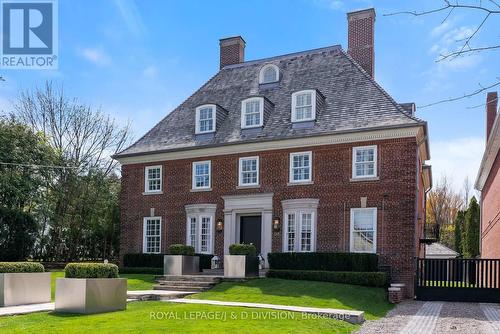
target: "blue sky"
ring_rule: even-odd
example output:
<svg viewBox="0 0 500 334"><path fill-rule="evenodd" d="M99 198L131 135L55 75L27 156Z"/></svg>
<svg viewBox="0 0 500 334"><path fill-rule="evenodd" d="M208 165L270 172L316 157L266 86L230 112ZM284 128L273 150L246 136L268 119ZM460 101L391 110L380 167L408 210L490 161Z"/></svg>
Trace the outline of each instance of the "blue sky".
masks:
<svg viewBox="0 0 500 334"><path fill-rule="evenodd" d="M67 94L96 107L100 107L123 124L131 120L135 139L141 136L214 74L218 69L219 53L218 38L241 34L247 42L246 60L255 59L336 44L346 47L347 32L346 11L374 6L377 11L375 45L376 58L375 79L399 102L415 102L420 105L463 94L495 82L500 74L499 51L477 54L447 62L435 63L440 51L457 49L461 44L457 41L469 35L482 19L481 15L456 10L443 25L444 13L422 17L382 15L396 11L428 9L441 4L438 0L424 1L383 1L285 0L237 1L83 0L59 0L59 67L57 71L40 70L36 71L0 70L7 82L0 82L0 109L8 110L20 90L42 85L46 79L63 85ZM451 176L458 188L467 174L474 182L484 147L484 107L469 107L484 104L486 93L468 99L417 110L417 115L429 122L431 150L435 179L445 172ZM491 18L475 38L474 45L479 46L498 40L498 22Z"/></svg>

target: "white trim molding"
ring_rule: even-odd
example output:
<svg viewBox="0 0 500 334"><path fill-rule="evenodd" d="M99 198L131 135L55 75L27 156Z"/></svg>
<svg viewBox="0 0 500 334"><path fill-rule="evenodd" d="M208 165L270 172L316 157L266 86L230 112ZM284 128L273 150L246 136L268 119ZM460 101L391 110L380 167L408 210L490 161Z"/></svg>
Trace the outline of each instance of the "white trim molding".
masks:
<svg viewBox="0 0 500 334"><path fill-rule="evenodd" d="M316 118L316 94L317 94L316 90L301 90L303 91L299 91L292 93L292 101L291 120L293 123L297 122L314 121ZM301 107L308 107L306 106L297 106L297 98L299 95L303 95L304 94L311 94L311 117L306 117L299 119L297 119L296 110L296 108Z"/></svg>
<svg viewBox="0 0 500 334"><path fill-rule="evenodd" d="M302 184L312 184L313 176L313 156L312 151L306 151L304 152L293 152L289 154L289 185ZM293 164L293 159L297 156L308 156L309 160L309 177L306 179L294 180L294 174L293 172L294 168L306 168L304 167L294 167Z"/></svg>
<svg viewBox="0 0 500 334"><path fill-rule="evenodd" d="M496 118L491 130L490 136L487 143L478 173L475 184L475 188L481 192L487 180L493 166L496 158L500 151L500 113Z"/></svg>
<svg viewBox="0 0 500 334"><path fill-rule="evenodd" d="M197 191L203 191L203 190L207 191L211 190L212 179L211 166L211 162L210 160L206 160L204 161L196 161L192 163L192 190ZM196 175L196 166L201 165L205 165L208 164L208 185L202 186L196 186L196 177L199 175Z"/></svg>
<svg viewBox="0 0 500 334"><path fill-rule="evenodd" d="M282 228L282 252L314 252L316 248L317 220L317 210L319 203L319 199L304 198L300 199L282 200L283 211ZM308 218L309 220L310 226L309 225L310 236L308 244L303 244L303 229ZM293 244L291 248L289 243L290 239L290 233L293 233ZM289 230L290 224L290 220L293 216L293 226L291 230ZM308 250L303 248L308 246Z"/></svg>
<svg viewBox="0 0 500 334"><path fill-rule="evenodd" d="M277 66L273 64L266 64L260 69L259 76L259 84L266 84L271 83L278 82L280 77L280 72L278 66ZM264 75L266 70L268 69L271 68L275 70L275 76L276 74L275 80L271 81L265 81Z"/></svg>
<svg viewBox="0 0 500 334"><path fill-rule="evenodd" d="M146 166L144 170L144 193L142 194L162 194L163 188L163 174L162 165L155 165L153 166ZM151 190L149 188L149 170L153 170L151 169L159 169L159 174L160 178L159 179L160 183L160 187L159 189Z"/></svg>
<svg viewBox="0 0 500 334"><path fill-rule="evenodd" d="M161 253L162 241L162 218L158 216L154 216L156 217L144 217L143 220L143 253L146 253L157 254ZM151 220L159 221L159 240L158 251L152 252L148 252L147 249L147 225L148 221L153 221Z"/></svg>
<svg viewBox="0 0 500 334"><path fill-rule="evenodd" d="M260 182L260 169L259 156L254 156L250 157L243 157L239 158L238 169L238 187L252 187L259 186ZM256 182L247 183L243 183L243 162L246 161L251 161L253 160L257 161L256 162ZM248 170L247 173L249 173ZM254 171L249 171L252 172Z"/></svg>
<svg viewBox="0 0 500 334"><path fill-rule="evenodd" d="M217 109L215 104L204 104L206 105L201 105L197 107L196 106L195 113L196 114L195 121L195 134L197 134L212 133L216 131L216 125ZM210 130L201 131L200 126L200 113L202 109L207 109L205 108L210 108L212 113L212 129Z"/></svg>
<svg viewBox="0 0 500 334"><path fill-rule="evenodd" d="M214 253L215 234L215 216L217 205L215 204L191 204L185 206L186 216L186 245L193 245L190 239L191 233L191 219L194 218L195 220L195 243L194 248L197 253L212 254ZM203 218L209 218L210 222L210 233L209 242L207 250L202 250L202 226L201 226Z"/></svg>
<svg viewBox="0 0 500 334"><path fill-rule="evenodd" d="M370 207L368 208L351 208L350 213L350 231L349 242L350 252L357 253L377 253L377 226L378 222L377 217L377 207ZM373 235L373 246L372 251L360 250L354 250L354 242L353 238L354 226L354 216L355 212L359 212L362 211L372 211Z"/></svg>
<svg viewBox="0 0 500 334"><path fill-rule="evenodd" d="M262 97L251 97L246 99L241 102L241 129L255 128L264 126L263 125L264 113L264 98ZM251 102L258 102L259 108L259 123L257 124L248 125L246 124L247 104ZM255 113L257 112L253 112L251 113Z"/></svg>
<svg viewBox="0 0 500 334"><path fill-rule="evenodd" d="M352 180L378 180L378 150L377 145L371 145L367 146L360 146L352 148ZM358 150L368 150L373 148L373 161L361 162L356 162L356 154ZM356 170L356 165L364 163L373 163L374 165L372 174L362 175L357 175Z"/></svg>

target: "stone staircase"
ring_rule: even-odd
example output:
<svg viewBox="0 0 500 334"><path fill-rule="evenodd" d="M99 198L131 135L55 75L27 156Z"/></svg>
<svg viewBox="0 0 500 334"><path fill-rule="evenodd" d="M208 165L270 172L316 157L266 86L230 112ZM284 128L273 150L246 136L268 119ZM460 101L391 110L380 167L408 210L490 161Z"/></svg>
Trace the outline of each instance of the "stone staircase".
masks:
<svg viewBox="0 0 500 334"><path fill-rule="evenodd" d="M154 285L152 289L156 290L183 291L196 292L200 292L205 291L211 288L217 284L221 281L222 277L213 275L200 274L198 275L192 275L174 276L170 275L164 276L159 276L156 280L158 284Z"/></svg>

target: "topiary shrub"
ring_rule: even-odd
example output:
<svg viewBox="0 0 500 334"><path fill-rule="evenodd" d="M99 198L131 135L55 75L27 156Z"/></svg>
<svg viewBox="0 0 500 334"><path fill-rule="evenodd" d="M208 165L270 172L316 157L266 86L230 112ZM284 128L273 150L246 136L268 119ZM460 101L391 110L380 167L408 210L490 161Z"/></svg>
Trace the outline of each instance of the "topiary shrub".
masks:
<svg viewBox="0 0 500 334"><path fill-rule="evenodd" d="M44 267L41 263L33 262L0 262L0 273L27 273L44 272Z"/></svg>
<svg viewBox="0 0 500 334"><path fill-rule="evenodd" d="M169 247L169 251L170 255L183 255L192 256L195 254L195 250L194 247L186 245L180 244L173 244Z"/></svg>
<svg viewBox="0 0 500 334"><path fill-rule="evenodd" d="M389 277L387 273L383 272L347 272L325 271L288 270L274 270L272 269L267 272L267 277L297 280L302 280L319 281L339 283L357 285L377 287L385 287L389 285Z"/></svg>
<svg viewBox="0 0 500 334"><path fill-rule="evenodd" d="M257 256L257 252L255 246L252 244L233 244L229 246L229 251L230 255L244 255L253 257Z"/></svg>
<svg viewBox="0 0 500 334"><path fill-rule="evenodd" d="M119 278L118 266L114 264L96 263L68 263L65 268L65 277L68 278Z"/></svg>
<svg viewBox="0 0 500 334"><path fill-rule="evenodd" d="M374 272L378 271L378 255L369 253L315 252L288 252L284 253L269 253L268 258L270 269L291 270L308 270L331 271L344 271L367 272Z"/></svg>

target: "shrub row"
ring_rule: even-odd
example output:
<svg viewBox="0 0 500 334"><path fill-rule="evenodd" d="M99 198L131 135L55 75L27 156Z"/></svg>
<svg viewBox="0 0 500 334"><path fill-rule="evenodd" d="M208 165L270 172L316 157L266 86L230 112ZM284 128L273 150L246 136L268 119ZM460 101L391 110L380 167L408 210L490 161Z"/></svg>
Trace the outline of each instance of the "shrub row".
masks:
<svg viewBox="0 0 500 334"><path fill-rule="evenodd" d="M120 275L121 274L146 274L159 275L163 275L163 268L142 267L121 267L123 268L119 268Z"/></svg>
<svg viewBox="0 0 500 334"><path fill-rule="evenodd" d="M0 262L0 273L25 273L40 272L44 272L44 267L41 263L33 262Z"/></svg>
<svg viewBox="0 0 500 334"><path fill-rule="evenodd" d="M251 256L253 257L257 255L256 247L252 244L231 244L229 247L229 251L230 255L242 255Z"/></svg>
<svg viewBox="0 0 500 334"><path fill-rule="evenodd" d="M300 253L290 252L288 253L269 253L268 258L270 269L289 270L308 270L333 271L373 272L378 271L378 257L376 254L362 253L328 253L316 252Z"/></svg>
<svg viewBox="0 0 500 334"><path fill-rule="evenodd" d="M194 247L186 245L180 244L174 244L169 247L169 253L172 255L185 255L192 256L195 254L195 250Z"/></svg>
<svg viewBox="0 0 500 334"><path fill-rule="evenodd" d="M353 272L323 271L279 270L274 270L272 269L267 272L267 277L297 280L319 281L339 283L357 285L377 287L386 287L389 283L389 278L387 273L381 272Z"/></svg>
<svg viewBox="0 0 500 334"><path fill-rule="evenodd" d="M163 274L163 264L164 254L154 254L134 253L124 254L123 267L127 268L130 267L153 268L157 268L161 269ZM200 272L204 269L211 269L211 260L214 255L210 254L193 254L199 257Z"/></svg>
<svg viewBox="0 0 500 334"><path fill-rule="evenodd" d="M119 278L118 268L115 264L103 263L68 263L65 268L65 277L68 278Z"/></svg>

